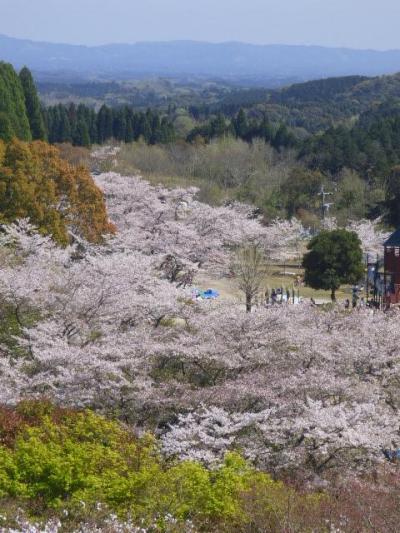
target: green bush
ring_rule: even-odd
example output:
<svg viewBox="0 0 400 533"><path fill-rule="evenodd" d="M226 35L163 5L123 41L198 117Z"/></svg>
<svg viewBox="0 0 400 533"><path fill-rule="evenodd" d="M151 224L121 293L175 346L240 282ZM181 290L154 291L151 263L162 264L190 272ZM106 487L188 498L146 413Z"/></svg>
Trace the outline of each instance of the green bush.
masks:
<svg viewBox="0 0 400 533"><path fill-rule="evenodd" d="M44 516L50 512L56 513L66 509L81 513L82 506L93 509L99 504L122 517L130 516L134 521L147 524L157 521L162 529L164 517L172 516L179 521L189 520L204 530L238 530L251 523L251 517L246 507L246 501L252 501L250 513L254 513L254 493L263 494L260 506L275 519L284 512L289 491L282 483L273 481L269 475L255 470L237 453L227 453L223 465L211 470L196 462L186 461L166 462L160 455L156 440L150 434L139 438L117 422L108 420L89 411L77 412L57 408L48 402L23 402L14 410L2 408L0 417L0 499L21 502L24 508L37 516Z"/></svg>

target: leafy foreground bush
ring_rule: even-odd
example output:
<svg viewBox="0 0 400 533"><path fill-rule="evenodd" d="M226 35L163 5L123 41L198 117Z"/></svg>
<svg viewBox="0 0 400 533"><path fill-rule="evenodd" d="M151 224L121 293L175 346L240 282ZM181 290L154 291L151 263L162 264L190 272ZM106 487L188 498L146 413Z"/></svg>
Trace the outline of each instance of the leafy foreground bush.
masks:
<svg viewBox="0 0 400 533"><path fill-rule="evenodd" d="M397 531L400 518L400 475L392 467L367 479L347 480L336 488L332 486L326 494L307 494L294 489L253 468L236 453L228 453L222 465L212 471L193 461L167 462L159 454L156 441L150 434L139 437L117 422L110 421L89 411L81 412L59 408L46 401L20 402L14 409L0 406L0 532L56 533L61 532L166 532L170 533L187 532L330 532Z"/></svg>
<svg viewBox="0 0 400 533"><path fill-rule="evenodd" d="M139 438L117 422L110 421L89 411L80 412L58 408L47 402L21 402L15 409L0 408L0 496L2 503L3 525L11 526L12 519L21 525L21 508L31 520L47 520L56 517L61 520L65 531L73 530L82 521L86 522L85 531L90 529L90 521L101 526L102 530L116 531L118 520L113 514L124 520L127 530L134 530L134 525L161 531L185 530L216 531L240 531L252 526L251 513L259 516L262 508L262 519L268 530L279 530L290 500L293 508L314 508L320 502L321 496L301 496L281 483L272 480L269 475L252 469L237 453L229 453L220 467L210 471L197 462L166 462L160 457L155 439L148 434Z"/></svg>

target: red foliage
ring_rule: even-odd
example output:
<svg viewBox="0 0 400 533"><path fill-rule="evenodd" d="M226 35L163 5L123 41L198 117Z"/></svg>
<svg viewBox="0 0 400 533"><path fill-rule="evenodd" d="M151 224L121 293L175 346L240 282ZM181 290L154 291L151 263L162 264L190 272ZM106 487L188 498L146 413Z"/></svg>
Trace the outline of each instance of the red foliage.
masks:
<svg viewBox="0 0 400 533"><path fill-rule="evenodd" d="M55 405L46 399L39 399L35 400L25 400L18 403L15 408L2 405L0 405L0 445L8 447L12 447L18 434L27 426L34 426L40 423L43 417L47 416L56 424L60 423L67 418L75 415L78 411L73 409L63 408Z"/></svg>

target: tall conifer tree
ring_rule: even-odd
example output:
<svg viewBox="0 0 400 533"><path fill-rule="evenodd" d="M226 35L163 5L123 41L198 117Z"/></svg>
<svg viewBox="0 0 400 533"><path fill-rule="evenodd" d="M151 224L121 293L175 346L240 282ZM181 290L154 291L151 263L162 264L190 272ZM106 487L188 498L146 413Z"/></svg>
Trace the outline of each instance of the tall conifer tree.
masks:
<svg viewBox="0 0 400 533"><path fill-rule="evenodd" d="M12 65L0 61L0 117L1 122L0 133L0 137L7 141L12 137L16 137L23 140L30 140L31 136L30 127L26 111L24 94L20 80Z"/></svg>
<svg viewBox="0 0 400 533"><path fill-rule="evenodd" d="M37 90L30 70L26 66L20 71L19 76L24 94L26 110L29 122L32 138L35 140L44 140L46 137L46 131Z"/></svg>

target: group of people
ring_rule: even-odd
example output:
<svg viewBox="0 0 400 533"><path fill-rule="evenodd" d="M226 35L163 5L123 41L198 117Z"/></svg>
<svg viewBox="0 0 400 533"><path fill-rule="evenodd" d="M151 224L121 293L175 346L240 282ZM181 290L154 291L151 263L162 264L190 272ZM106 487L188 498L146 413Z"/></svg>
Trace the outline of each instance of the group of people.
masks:
<svg viewBox="0 0 400 533"><path fill-rule="evenodd" d="M286 289L280 288L272 288L271 292L267 288L265 294L265 305L269 306L270 305L286 303L296 303L296 299L298 302L298 296L296 297L294 289L293 288L291 292L288 287Z"/></svg>
<svg viewBox="0 0 400 533"><path fill-rule="evenodd" d="M352 309L357 308L363 309L367 306L367 304L364 297L359 298L359 296L353 294L351 304ZM350 309L350 300L351 299L347 298L344 305L346 309Z"/></svg>
<svg viewBox="0 0 400 533"><path fill-rule="evenodd" d="M364 297L360 297L359 293L363 290L363 287L359 287L358 285L354 285L352 289L351 307L354 309L357 308L362 309L366 307L367 303ZM345 309L350 309L350 300L348 297L345 301Z"/></svg>

